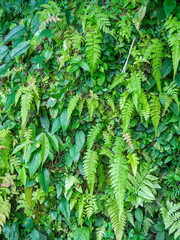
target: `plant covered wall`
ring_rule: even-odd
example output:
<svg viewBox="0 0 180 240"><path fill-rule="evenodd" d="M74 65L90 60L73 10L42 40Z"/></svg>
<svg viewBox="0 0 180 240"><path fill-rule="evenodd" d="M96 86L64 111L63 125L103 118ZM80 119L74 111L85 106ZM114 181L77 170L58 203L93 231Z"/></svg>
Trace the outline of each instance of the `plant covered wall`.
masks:
<svg viewBox="0 0 180 240"><path fill-rule="evenodd" d="M0 16L1 20L0 29L0 227L1 239L34 239L72 240L109 239L148 240L180 239L180 159L179 155L180 145L180 123L179 110L180 88L180 4L175 0L84 0L59 1L37 0L26 1L20 0L1 1Z"/></svg>

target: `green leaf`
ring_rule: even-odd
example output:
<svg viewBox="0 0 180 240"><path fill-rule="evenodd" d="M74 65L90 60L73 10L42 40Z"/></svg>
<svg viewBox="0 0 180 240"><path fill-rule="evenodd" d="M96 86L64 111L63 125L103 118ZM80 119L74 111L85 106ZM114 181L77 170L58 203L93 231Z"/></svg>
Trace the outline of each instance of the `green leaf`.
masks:
<svg viewBox="0 0 180 240"><path fill-rule="evenodd" d="M26 229L30 229L34 227L34 224L32 219L28 217L27 217L23 220L22 225L22 226L26 228Z"/></svg>
<svg viewBox="0 0 180 240"><path fill-rule="evenodd" d="M47 194L49 190L50 179L50 175L48 169L47 168L43 169L43 170L39 172L38 176L38 180L40 185L45 193Z"/></svg>
<svg viewBox="0 0 180 240"><path fill-rule="evenodd" d="M44 131L48 131L49 130L50 122L47 115L44 115L40 117L41 126L46 130Z"/></svg>
<svg viewBox="0 0 180 240"><path fill-rule="evenodd" d="M169 16L176 6L176 0L164 0L163 4L164 10L165 12L167 17L169 17Z"/></svg>
<svg viewBox="0 0 180 240"><path fill-rule="evenodd" d="M61 123L60 116L56 118L52 125L52 131L51 129L52 134L56 132L60 129L61 125Z"/></svg>
<svg viewBox="0 0 180 240"><path fill-rule="evenodd" d="M43 37L48 37L50 40L52 37L52 31L50 29L46 29L42 31L39 36L39 40L40 42Z"/></svg>
<svg viewBox="0 0 180 240"><path fill-rule="evenodd" d="M8 52L9 51L7 46L1 46L0 49L0 60L4 58Z"/></svg>
<svg viewBox="0 0 180 240"><path fill-rule="evenodd" d="M89 240L90 238L90 236L89 229L85 227L81 228L76 229L76 230L73 234L73 239L76 240Z"/></svg>
<svg viewBox="0 0 180 240"><path fill-rule="evenodd" d="M59 182L56 186L57 197L58 199L61 194L62 192L62 186Z"/></svg>
<svg viewBox="0 0 180 240"><path fill-rule="evenodd" d="M35 229L33 229L33 230L30 234L31 239L34 240L39 240L40 238L40 233Z"/></svg>
<svg viewBox="0 0 180 240"><path fill-rule="evenodd" d="M15 101L15 92L13 92L9 94L7 98L6 103L5 111L7 111L10 107Z"/></svg>
<svg viewBox="0 0 180 240"><path fill-rule="evenodd" d="M58 204L58 209L60 209L61 213L67 218L65 219L69 219L70 215L69 204L65 198L62 198L59 205Z"/></svg>
<svg viewBox="0 0 180 240"><path fill-rule="evenodd" d="M80 155L78 149L76 145L74 145L70 147L69 152L70 156L74 162L77 162L79 159Z"/></svg>
<svg viewBox="0 0 180 240"><path fill-rule="evenodd" d="M4 64L0 66L0 76L4 76L8 70L9 68L9 66L5 64Z"/></svg>
<svg viewBox="0 0 180 240"><path fill-rule="evenodd" d="M163 78L169 74L173 69L173 64L171 59L165 59L162 65L161 73L161 77Z"/></svg>
<svg viewBox="0 0 180 240"><path fill-rule="evenodd" d="M16 147L15 148L12 153L12 155L18 152L23 148L25 147L27 143L25 142L23 142L23 143L19 145Z"/></svg>
<svg viewBox="0 0 180 240"><path fill-rule="evenodd" d="M26 184L26 180L27 178L26 171L25 167L22 167L20 171L20 177L22 182L25 187Z"/></svg>
<svg viewBox="0 0 180 240"><path fill-rule="evenodd" d="M79 64L81 68L82 68L86 71L89 71L90 73L90 69L88 64L84 62L82 62Z"/></svg>
<svg viewBox="0 0 180 240"><path fill-rule="evenodd" d="M165 232L164 231L162 232L158 232L156 236L156 240L164 240L165 238Z"/></svg>
<svg viewBox="0 0 180 240"><path fill-rule="evenodd" d="M30 206L32 206L31 201L33 187L32 186L30 187L26 187L25 190L25 194L26 200Z"/></svg>
<svg viewBox="0 0 180 240"><path fill-rule="evenodd" d="M47 133L48 136L51 143L51 144L56 151L59 152L59 146L58 141L55 135L51 134L52 133Z"/></svg>
<svg viewBox="0 0 180 240"><path fill-rule="evenodd" d="M46 160L48 156L50 147L49 141L46 135L47 134L43 134L42 138L41 153L41 160L43 165Z"/></svg>
<svg viewBox="0 0 180 240"><path fill-rule="evenodd" d="M67 128L70 122L70 120L68 120L68 113L67 109L63 109L63 110L60 116L60 120L63 131L64 132Z"/></svg>
<svg viewBox="0 0 180 240"><path fill-rule="evenodd" d="M37 151L39 152L34 153L33 157L30 163L29 164L29 169L30 177L32 177L36 172L40 166L41 164L41 151Z"/></svg>
<svg viewBox="0 0 180 240"><path fill-rule="evenodd" d="M75 65L73 66L72 66L68 72L71 74L76 71L79 67L79 65Z"/></svg>
<svg viewBox="0 0 180 240"><path fill-rule="evenodd" d="M85 142L85 135L83 131L78 131L77 133L76 131L75 139L75 143L78 148L79 152L83 147Z"/></svg>
<svg viewBox="0 0 180 240"><path fill-rule="evenodd" d="M144 221L143 220L143 213L141 209L139 208L138 207L135 211L135 218L140 222Z"/></svg>
<svg viewBox="0 0 180 240"><path fill-rule="evenodd" d="M159 232L162 231L164 231L165 227L164 224L155 224L154 227L155 230Z"/></svg>
<svg viewBox="0 0 180 240"><path fill-rule="evenodd" d="M30 46L29 42L27 41L25 41L20 43L12 50L11 54L11 58L15 58L22 54L26 52Z"/></svg>
<svg viewBox="0 0 180 240"><path fill-rule="evenodd" d="M25 32L25 27L23 25L19 25L10 30L10 32L6 35L4 39L4 43L5 43L19 37L20 36Z"/></svg>

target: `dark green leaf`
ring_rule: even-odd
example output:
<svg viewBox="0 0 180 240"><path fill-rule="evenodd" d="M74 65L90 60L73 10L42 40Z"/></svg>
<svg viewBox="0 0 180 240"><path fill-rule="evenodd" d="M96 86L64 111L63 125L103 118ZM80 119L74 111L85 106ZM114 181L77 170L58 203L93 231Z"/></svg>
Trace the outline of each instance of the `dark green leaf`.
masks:
<svg viewBox="0 0 180 240"><path fill-rule="evenodd" d="M31 218L27 217L23 220L22 225L22 226L28 229L30 229L34 227L33 220Z"/></svg>
<svg viewBox="0 0 180 240"><path fill-rule="evenodd" d="M138 207L135 211L135 218L140 222L142 222L143 218L143 213L141 209L139 208Z"/></svg>
<svg viewBox="0 0 180 240"><path fill-rule="evenodd" d="M46 169L43 169L43 170L39 172L38 176L38 180L40 185L45 193L47 194L49 190L50 179L50 175L48 169L44 168Z"/></svg>
<svg viewBox="0 0 180 240"><path fill-rule="evenodd" d="M27 41L23 42L22 42L17 45L12 51L11 54L11 58L15 58L22 54L26 52L30 46L29 42Z"/></svg>
<svg viewBox="0 0 180 240"><path fill-rule="evenodd" d="M165 238L165 232L164 231L162 232L158 232L156 236L156 240L164 240Z"/></svg>
<svg viewBox="0 0 180 240"><path fill-rule="evenodd" d="M60 209L61 213L67 218L65 219L69 219L70 215L69 204L65 198L62 198L59 205L58 204L58 209Z"/></svg>
<svg viewBox="0 0 180 240"><path fill-rule="evenodd" d="M40 119L41 125L45 130L46 131L50 130L49 129L50 123L47 115L43 115L45 116L41 116Z"/></svg>
<svg viewBox="0 0 180 240"><path fill-rule="evenodd" d="M70 122L70 120L68 120L68 113L67 109L63 109L63 110L60 116L60 120L63 131L64 132L67 128Z"/></svg>
<svg viewBox="0 0 180 240"><path fill-rule="evenodd" d="M89 71L90 73L90 69L88 64L84 62L82 62L79 64L81 68L82 68L86 71Z"/></svg>
<svg viewBox="0 0 180 240"><path fill-rule="evenodd" d="M52 134L57 132L60 128L61 126L61 122L60 117L61 116L57 117L54 121L52 125L52 131L51 129Z"/></svg>
<svg viewBox="0 0 180 240"><path fill-rule="evenodd" d="M10 107L15 101L15 92L13 92L9 94L7 98L6 103L5 111L7 111Z"/></svg>
<svg viewBox="0 0 180 240"><path fill-rule="evenodd" d="M17 26L10 30L10 31L6 36L4 39L4 43L5 43L19 37L20 36L25 32L25 27L23 25L19 25Z"/></svg>
<svg viewBox="0 0 180 240"><path fill-rule="evenodd" d="M58 152L59 150L59 144L57 139L56 136L50 133L47 133L47 134L52 145L54 149Z"/></svg>
<svg viewBox="0 0 180 240"><path fill-rule="evenodd" d="M50 147L49 141L46 135L47 134L43 134L42 138L41 153L41 160L43 165L46 160L48 156Z"/></svg>
<svg viewBox="0 0 180 240"><path fill-rule="evenodd" d="M165 11L167 18L169 16L176 6L176 0L164 0L163 4L164 10Z"/></svg>
<svg viewBox="0 0 180 240"><path fill-rule="evenodd" d="M29 164L29 169L30 177L32 177L36 172L40 166L41 164L41 151L37 151L39 152L34 153L33 157L30 163Z"/></svg>
<svg viewBox="0 0 180 240"><path fill-rule="evenodd" d="M4 58L8 52L9 51L7 46L1 46L0 49L0 60Z"/></svg>

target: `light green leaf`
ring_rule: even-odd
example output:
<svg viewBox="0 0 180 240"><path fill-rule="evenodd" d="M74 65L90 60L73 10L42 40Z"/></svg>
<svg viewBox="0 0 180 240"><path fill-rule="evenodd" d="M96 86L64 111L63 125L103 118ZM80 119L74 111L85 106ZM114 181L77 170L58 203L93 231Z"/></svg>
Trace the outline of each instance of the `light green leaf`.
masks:
<svg viewBox="0 0 180 240"><path fill-rule="evenodd" d="M60 116L60 120L63 131L64 132L67 128L70 122L70 120L68 120L68 113L67 109L63 109L63 110Z"/></svg>
<svg viewBox="0 0 180 240"><path fill-rule="evenodd" d="M85 142L85 135L83 131L78 131L75 136L75 143L78 148L79 152L83 147Z"/></svg>
<svg viewBox="0 0 180 240"><path fill-rule="evenodd" d="M25 167L22 167L20 171L20 176L21 180L25 187L26 184L27 175L26 177L26 171Z"/></svg>
<svg viewBox="0 0 180 240"><path fill-rule="evenodd" d="M4 43L5 43L19 37L20 36L25 32L25 27L23 25L19 25L10 30L10 32L6 35L4 39Z"/></svg>
<svg viewBox="0 0 180 240"><path fill-rule="evenodd" d="M27 141L24 142L16 147L15 148L12 153L12 155L18 152L23 148L25 147L27 143L25 142ZM33 141L29 142L30 143Z"/></svg>
<svg viewBox="0 0 180 240"><path fill-rule="evenodd" d="M50 179L50 175L48 169L47 168L43 169L43 170L39 172L38 176L38 180L40 185L45 193L47 194L49 190Z"/></svg>
<svg viewBox="0 0 180 240"><path fill-rule="evenodd" d="M30 46L29 42L27 41L25 41L20 43L12 50L11 54L11 58L15 58L22 54L26 52Z"/></svg>
<svg viewBox="0 0 180 240"><path fill-rule="evenodd" d="M73 239L76 240L89 240L90 238L90 236L88 228L84 227L82 228L80 228L76 229L76 230L73 234Z"/></svg>
<svg viewBox="0 0 180 240"><path fill-rule="evenodd" d="M82 68L86 71L89 71L90 73L90 69L88 64L84 62L82 62L79 64L81 68Z"/></svg>

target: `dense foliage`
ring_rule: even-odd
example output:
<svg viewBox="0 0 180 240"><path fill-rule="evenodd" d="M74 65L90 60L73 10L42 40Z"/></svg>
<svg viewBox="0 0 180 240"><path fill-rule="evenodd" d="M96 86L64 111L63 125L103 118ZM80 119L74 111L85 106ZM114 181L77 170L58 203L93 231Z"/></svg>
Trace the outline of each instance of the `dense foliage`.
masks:
<svg viewBox="0 0 180 240"><path fill-rule="evenodd" d="M76 240L105 239L149 240L180 239L180 136L180 122L179 111L180 89L180 3L175 0L68 0L49 1L45 0L33 0L29 1L17 0L1 1L0 10L0 171L0 238L9 240L42 239L72 239Z"/></svg>

